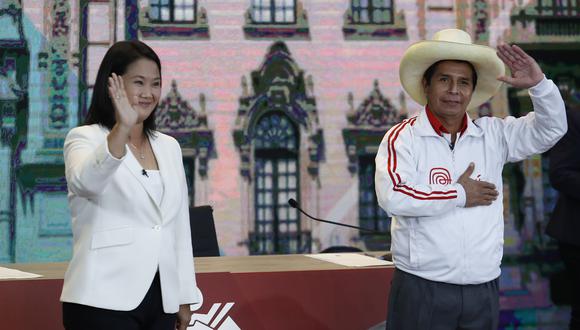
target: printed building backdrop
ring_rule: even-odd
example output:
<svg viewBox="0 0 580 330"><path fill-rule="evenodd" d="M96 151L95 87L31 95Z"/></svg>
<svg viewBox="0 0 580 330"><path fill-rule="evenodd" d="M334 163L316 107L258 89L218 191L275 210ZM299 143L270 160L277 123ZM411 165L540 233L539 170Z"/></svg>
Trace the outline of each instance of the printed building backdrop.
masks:
<svg viewBox="0 0 580 330"><path fill-rule="evenodd" d="M68 261L71 253L70 215L67 204L62 151L65 133L82 122L87 110L98 66L108 47L118 40L142 39L158 52L163 64L163 91L158 113L158 129L177 138L182 147L192 205L212 205L222 255L308 253L339 245L355 246L364 250L388 250L389 236L370 235L346 228L312 222L287 205L288 198L296 198L307 212L321 218L388 232L389 219L376 203L373 182L375 154L382 136L391 126L422 109L403 93L398 77L398 64L405 49L414 42L430 38L438 29L456 27L469 31L477 43L494 46L500 43L515 43L531 53L560 88L569 107L580 107L580 0L200 0L0 0L0 263ZM505 167L505 251L501 281L501 328L562 329L567 323L566 289L554 243L543 232L557 195L547 180L548 158L544 155ZM473 116L521 116L532 108L526 91L504 87L497 96L469 115Z"/></svg>

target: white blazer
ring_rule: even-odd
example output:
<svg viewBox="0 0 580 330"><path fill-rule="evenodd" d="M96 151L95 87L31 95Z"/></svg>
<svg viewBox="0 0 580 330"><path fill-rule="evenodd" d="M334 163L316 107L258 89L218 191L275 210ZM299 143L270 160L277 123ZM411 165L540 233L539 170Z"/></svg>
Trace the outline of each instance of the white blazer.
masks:
<svg viewBox="0 0 580 330"><path fill-rule="evenodd" d="M66 137L64 147L65 170L68 187L68 197L72 220L73 241L73 255L65 275L61 301L81 304L106 309L124 311L135 309L143 299L151 284L156 272L160 273L163 308L166 313L177 313L180 304L198 303L201 298L196 285L190 231L187 187L180 146L174 138L158 132L149 140L157 160L164 187L164 193L159 207L154 201L147 185L143 183L142 167L127 148L124 158L117 159L109 153L107 141L108 129L96 124L72 129Z"/></svg>

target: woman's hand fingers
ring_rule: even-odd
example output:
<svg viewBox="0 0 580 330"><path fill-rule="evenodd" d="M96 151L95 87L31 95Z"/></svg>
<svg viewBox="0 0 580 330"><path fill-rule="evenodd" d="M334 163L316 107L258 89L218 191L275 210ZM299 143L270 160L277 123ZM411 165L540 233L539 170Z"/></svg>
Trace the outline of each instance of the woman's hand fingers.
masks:
<svg viewBox="0 0 580 330"><path fill-rule="evenodd" d="M137 111L131 106L131 102L127 98L127 94L124 87L124 82L121 76L114 73L112 73L108 80L108 89L111 100L115 111L116 117L117 122L122 125L129 128L133 127L136 124L138 115Z"/></svg>

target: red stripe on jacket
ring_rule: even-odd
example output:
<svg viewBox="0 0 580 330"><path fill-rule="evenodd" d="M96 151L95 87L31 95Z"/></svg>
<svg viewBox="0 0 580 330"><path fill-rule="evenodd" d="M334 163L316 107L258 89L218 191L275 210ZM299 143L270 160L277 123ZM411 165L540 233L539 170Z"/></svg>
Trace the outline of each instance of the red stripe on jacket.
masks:
<svg viewBox="0 0 580 330"><path fill-rule="evenodd" d="M399 135L407 125L413 126L415 124L417 117L413 117L405 120L394 127L389 135L387 140L388 144L388 172L393 184L393 190L402 193L419 200L440 200L457 198L457 191L454 189L447 191L436 191L426 192L415 189L401 183L400 175L396 172L397 166L397 159L395 147L394 145ZM393 156L393 160L391 162L391 155ZM435 195L444 195L442 196L433 196Z"/></svg>

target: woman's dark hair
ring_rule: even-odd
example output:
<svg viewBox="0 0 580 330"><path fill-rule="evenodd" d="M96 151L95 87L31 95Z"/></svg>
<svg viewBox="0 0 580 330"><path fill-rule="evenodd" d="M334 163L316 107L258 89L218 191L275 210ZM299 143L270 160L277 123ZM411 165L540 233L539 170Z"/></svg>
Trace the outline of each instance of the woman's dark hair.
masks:
<svg viewBox="0 0 580 330"><path fill-rule="evenodd" d="M120 41L111 46L105 55L99 68L95 82L90 106L85 121L85 125L99 124L112 130L116 122L115 111L108 93L108 79L113 72L119 75L123 75L131 64L142 58L150 60L156 63L161 76L161 64L159 58L152 48L140 41L135 40L129 41ZM150 137L156 128L155 119L156 108L154 110L144 122L144 132Z"/></svg>
<svg viewBox="0 0 580 330"><path fill-rule="evenodd" d="M427 86L429 86L431 82L431 79L435 72L438 65L442 62L447 60L441 60L431 65L425 72L423 76L423 78L426 82ZM478 78L477 75L477 71L476 71L474 66L471 62L460 60L449 60L454 62L465 63L471 68L472 72L472 78L473 90L475 90L477 83Z"/></svg>

